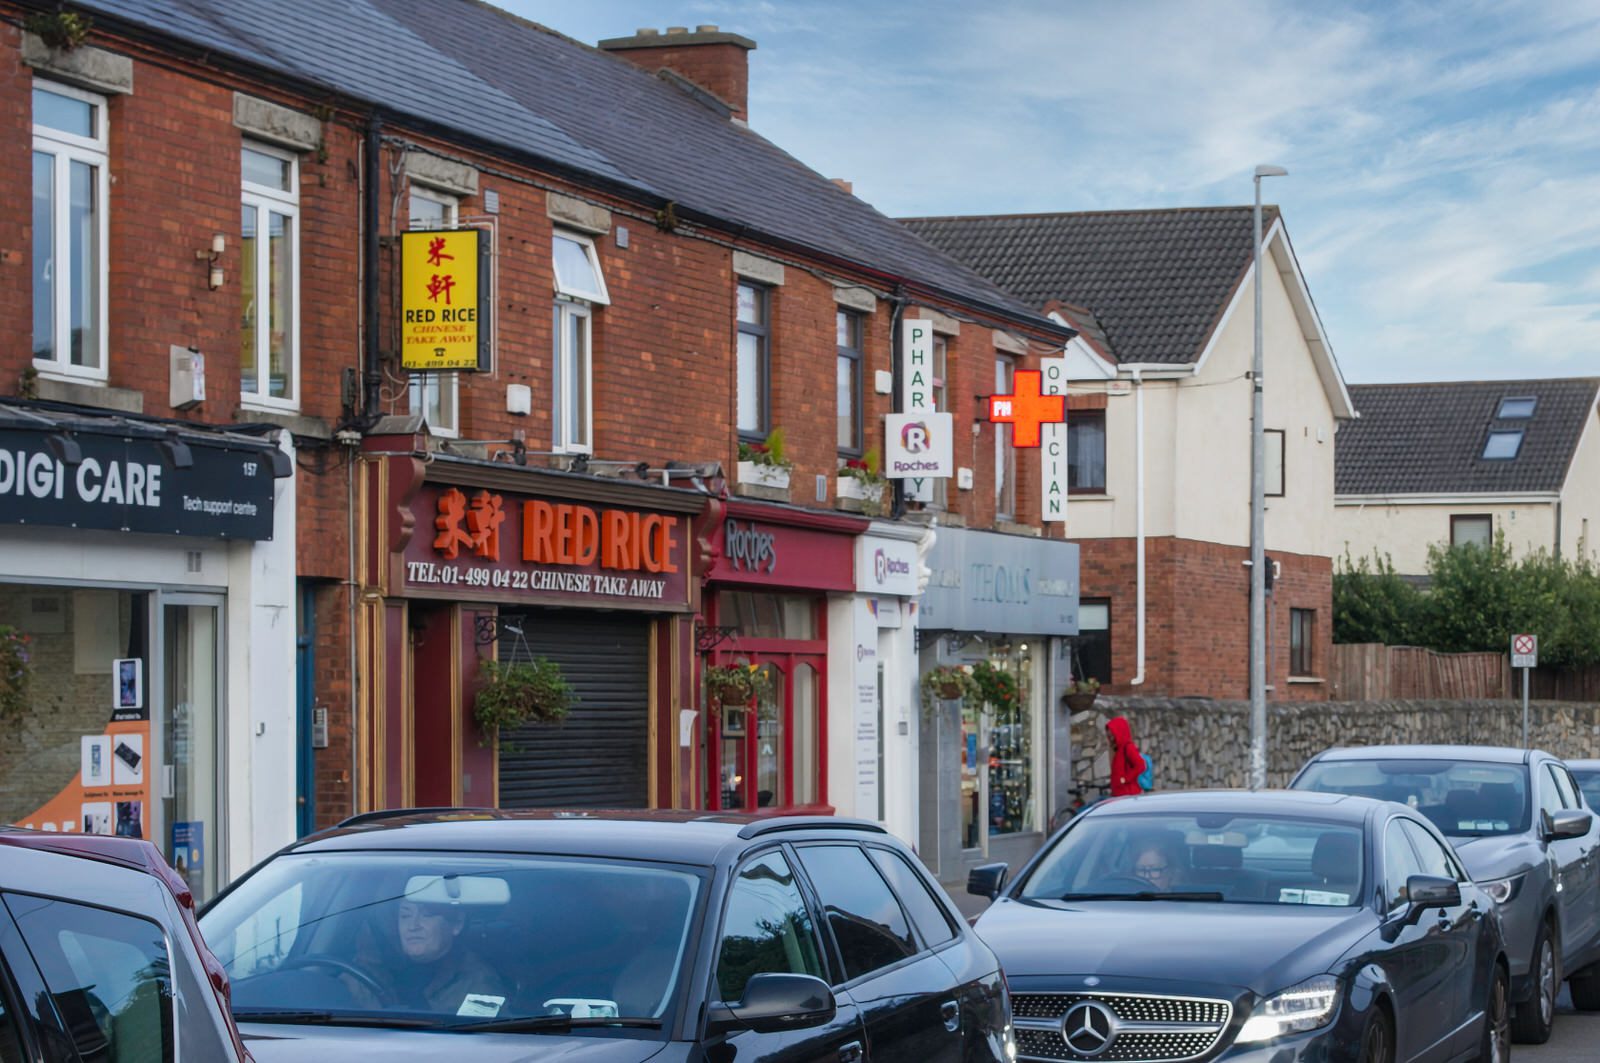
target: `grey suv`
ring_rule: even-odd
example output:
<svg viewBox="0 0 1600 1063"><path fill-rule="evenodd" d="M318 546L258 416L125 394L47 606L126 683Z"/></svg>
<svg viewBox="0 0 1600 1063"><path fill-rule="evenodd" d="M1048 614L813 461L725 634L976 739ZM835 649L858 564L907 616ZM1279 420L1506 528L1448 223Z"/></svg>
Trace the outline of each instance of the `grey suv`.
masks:
<svg viewBox="0 0 1600 1063"><path fill-rule="evenodd" d="M1600 828L1565 764L1539 750L1461 746L1380 746L1328 750L1306 762L1290 787L1369 796L1409 805L1436 825L1450 840L1472 877L1494 901L1499 911L1513 976L1513 1037L1524 1043L1544 1043L1550 1036L1560 984L1565 976L1578 1010L1600 1011Z"/></svg>
<svg viewBox="0 0 1600 1063"><path fill-rule="evenodd" d="M0 1063L136 1060L169 1063L248 1063L250 1058L227 1011L227 980L220 964L203 944L195 921L191 893L150 842L118 837L45 833L0 826Z"/></svg>

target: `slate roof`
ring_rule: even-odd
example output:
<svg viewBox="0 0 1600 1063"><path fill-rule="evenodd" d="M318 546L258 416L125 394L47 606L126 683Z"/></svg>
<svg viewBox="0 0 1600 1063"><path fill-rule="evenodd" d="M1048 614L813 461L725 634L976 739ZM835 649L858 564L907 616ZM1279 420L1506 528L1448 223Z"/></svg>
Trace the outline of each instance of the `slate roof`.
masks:
<svg viewBox="0 0 1600 1063"><path fill-rule="evenodd" d="M1553 492L1561 490L1583 430L1592 419L1600 378L1365 385L1349 388L1360 418L1340 424L1336 437L1336 495ZM1510 460L1485 460L1481 457L1490 430L1524 430L1519 454ZM1501 398L1525 396L1538 399L1531 419L1496 420Z"/></svg>
<svg viewBox="0 0 1600 1063"><path fill-rule="evenodd" d="M1091 309L1117 359L1125 363L1189 363L1197 360L1251 261L1253 220L1250 206L1080 213L903 218L902 222L924 239L950 253L1029 305L1041 307L1054 300ZM1264 232L1270 229L1278 210L1270 206L1263 210Z"/></svg>
<svg viewBox="0 0 1600 1063"><path fill-rule="evenodd" d="M789 245L896 277L1032 326L1060 331L1037 311L840 188L748 128L736 124L660 76L476 0L85 0L75 6L87 9L108 29L155 31L282 76L379 107L437 132L460 134L501 151L599 179L646 198L676 201L680 216L710 217L760 240Z"/></svg>

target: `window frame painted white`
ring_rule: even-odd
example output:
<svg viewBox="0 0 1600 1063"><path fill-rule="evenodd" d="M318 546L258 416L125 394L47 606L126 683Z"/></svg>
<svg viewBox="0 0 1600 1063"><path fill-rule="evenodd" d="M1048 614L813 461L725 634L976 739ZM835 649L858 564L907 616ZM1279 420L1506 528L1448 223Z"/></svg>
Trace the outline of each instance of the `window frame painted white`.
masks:
<svg viewBox="0 0 1600 1063"><path fill-rule="evenodd" d="M563 454L593 454L593 307L586 301L559 296L553 301L552 390L552 451ZM581 361L582 395L568 395L567 363L574 353L568 349L569 321L580 319L581 350L577 356ZM583 438L577 438L571 422L581 416Z"/></svg>
<svg viewBox="0 0 1600 1063"><path fill-rule="evenodd" d="M257 140L241 138L239 155L241 208L253 208L256 212L255 280L256 316L256 391L250 392L243 388L243 370L240 364L241 402L244 406L268 410L298 411L301 405L300 368L301 284L299 168L298 154ZM270 395L270 317L263 328L262 313L270 314L271 294L269 223L269 213L277 213L288 219L289 289L286 301L289 324L285 331L288 398ZM287 190L258 184L244 180L244 151L252 151L288 163ZM244 242L241 217L241 257ZM240 269L241 290L244 270Z"/></svg>
<svg viewBox="0 0 1600 1063"><path fill-rule="evenodd" d="M103 384L108 379L109 345L109 190L109 109L105 97L45 78L34 78L30 93L30 110L33 91L41 91L89 104L93 108L95 136L88 138L43 125L30 116L32 151L30 155L30 218L31 214L33 154L48 154L58 162L52 166L52 259L55 279L52 318L54 354L51 358L33 357L32 364L42 375ZM76 366L71 364L71 285L61 283L61 264L63 249L70 255L70 174L73 161L93 167L97 213L95 223L97 290L94 302L95 326L94 365ZM30 353L36 337L29 335Z"/></svg>
<svg viewBox="0 0 1600 1063"><path fill-rule="evenodd" d="M413 373L409 375L408 390L409 410L423 413L432 435L448 438L460 438L459 372L438 372L434 373ZM409 230L453 229L459 226L459 197L414 182L409 182L407 222ZM411 206L417 199L443 207L443 215L438 224L418 224Z"/></svg>

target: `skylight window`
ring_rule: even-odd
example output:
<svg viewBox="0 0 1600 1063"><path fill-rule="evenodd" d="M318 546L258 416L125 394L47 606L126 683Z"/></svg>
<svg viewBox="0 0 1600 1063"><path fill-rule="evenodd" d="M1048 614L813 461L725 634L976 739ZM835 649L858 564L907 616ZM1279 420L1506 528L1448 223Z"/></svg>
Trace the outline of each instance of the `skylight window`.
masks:
<svg viewBox="0 0 1600 1063"><path fill-rule="evenodd" d="M1496 431L1489 434L1482 456L1484 460L1506 460L1513 459L1518 455L1523 437L1521 429L1514 431Z"/></svg>
<svg viewBox="0 0 1600 1063"><path fill-rule="evenodd" d="M1497 414L1497 419L1525 419L1533 416L1537 400L1535 397L1504 397L1500 402Z"/></svg>

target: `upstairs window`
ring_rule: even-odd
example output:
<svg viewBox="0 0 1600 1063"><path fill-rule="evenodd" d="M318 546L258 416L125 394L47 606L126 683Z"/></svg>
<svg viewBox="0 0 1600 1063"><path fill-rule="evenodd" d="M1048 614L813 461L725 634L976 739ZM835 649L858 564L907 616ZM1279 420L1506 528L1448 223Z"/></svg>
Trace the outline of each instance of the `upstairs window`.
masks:
<svg viewBox="0 0 1600 1063"><path fill-rule="evenodd" d="M1264 485L1264 495L1270 497L1281 497L1285 495L1285 474L1286 430L1265 429L1263 433L1265 454Z"/></svg>
<svg viewBox="0 0 1600 1063"><path fill-rule="evenodd" d="M33 356L40 369L102 380L106 377L108 139L105 102L101 97L49 82L34 82L32 94L33 126L32 153L32 286Z"/></svg>
<svg viewBox="0 0 1600 1063"><path fill-rule="evenodd" d="M862 408L863 378L863 319L861 314L841 309L836 311L836 368L837 448L842 453L853 457L862 454L863 420Z"/></svg>
<svg viewBox="0 0 1600 1063"><path fill-rule="evenodd" d="M1532 418L1537 402L1536 397L1506 397L1501 399L1496 416L1498 420Z"/></svg>
<svg viewBox="0 0 1600 1063"><path fill-rule="evenodd" d="M247 144L241 148L241 317L240 366L242 398L249 404L294 407L298 404L298 191L297 162L294 155L261 145Z"/></svg>
<svg viewBox="0 0 1600 1063"><path fill-rule="evenodd" d="M1452 515L1450 519L1450 541L1452 547L1470 546L1489 547L1493 542L1493 521L1491 515Z"/></svg>
<svg viewBox="0 0 1600 1063"><path fill-rule="evenodd" d="M1316 675L1315 669L1316 611L1307 609L1291 609L1290 652L1290 675L1298 677L1312 677Z"/></svg>
<svg viewBox="0 0 1600 1063"><path fill-rule="evenodd" d="M1103 410L1073 411L1068 416L1068 494L1104 494L1106 490L1106 416Z"/></svg>
<svg viewBox="0 0 1600 1063"><path fill-rule="evenodd" d="M995 467L995 514L997 520L1013 520L1016 513L1017 496L1016 489L1017 467L1012 425L1002 423L994 425ZM1014 393L1014 359L1002 355L995 358L994 395L1010 395Z"/></svg>
<svg viewBox="0 0 1600 1063"><path fill-rule="evenodd" d="M739 283L737 290L737 341L736 361L737 429L740 436L749 439L763 439L771 429L770 390L770 289L750 283Z"/></svg>
<svg viewBox="0 0 1600 1063"><path fill-rule="evenodd" d="M553 402L552 437L554 451L565 453L592 453L593 307L608 305L610 300L593 241L586 237L557 231L552 236L552 256L556 293L552 314L554 375L552 391Z"/></svg>
<svg viewBox="0 0 1600 1063"><path fill-rule="evenodd" d="M1523 438L1523 433L1520 429L1513 431L1495 431L1490 433L1486 442L1482 456L1484 460L1509 460L1517 457Z"/></svg>
<svg viewBox="0 0 1600 1063"><path fill-rule="evenodd" d="M431 431L437 435L451 437L459 435L459 374L452 372L412 373L409 388L411 411L422 413ZM458 200L453 196L412 185L408 204L409 226L411 230L434 230L455 228L458 222Z"/></svg>

